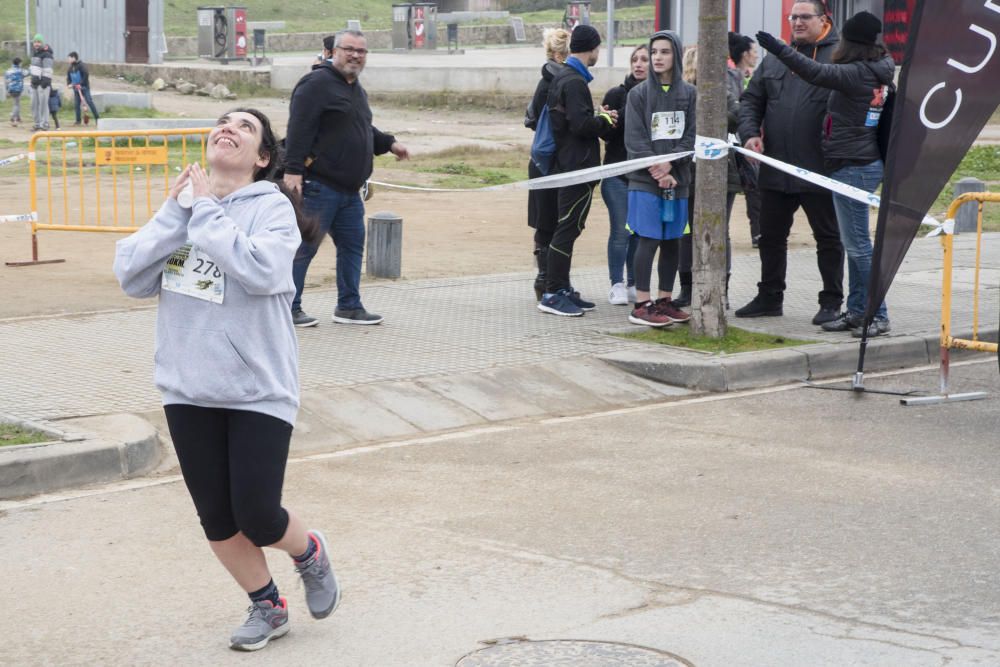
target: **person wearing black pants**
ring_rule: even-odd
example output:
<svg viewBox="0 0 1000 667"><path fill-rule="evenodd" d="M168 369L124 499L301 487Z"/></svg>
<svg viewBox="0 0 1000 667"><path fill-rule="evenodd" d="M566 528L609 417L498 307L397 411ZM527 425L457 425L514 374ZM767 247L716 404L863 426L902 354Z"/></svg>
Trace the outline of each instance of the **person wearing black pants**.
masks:
<svg viewBox="0 0 1000 667"><path fill-rule="evenodd" d="M317 241L317 222L302 216L272 176L280 165L279 146L266 116L253 109L237 109L222 116L207 138L207 174L196 161L182 171L161 208L141 230L117 243L114 270L126 294L138 298L159 297L154 375L184 479L212 552L251 600L245 622L230 634L229 647L249 652L289 632L288 604L271 577L263 547L287 552L305 587L307 607L314 618L325 618L337 608L341 590L330 564L326 540L318 530L307 530L301 519L281 506L282 490L291 434L299 407L298 350L290 306L295 289L291 266L300 243Z"/></svg>
<svg viewBox="0 0 1000 667"><path fill-rule="evenodd" d="M593 100L587 84L593 79L588 68L596 64L600 48L600 35L591 25L579 25L571 32L570 56L551 82L547 102L556 150L554 173L563 173L598 166L600 158L600 138L609 135L617 123L618 112L604 108L595 116ZM580 316L596 307L594 303L584 300L571 288L570 271L574 244L584 228L596 183L583 183L560 188L557 198L558 214L556 228L548 248L545 292L537 306L541 312L564 316Z"/></svg>
<svg viewBox="0 0 1000 667"><path fill-rule="evenodd" d="M822 289L819 293L819 302L822 309L838 310L843 300L843 281L844 253L832 197L829 192L813 192L787 193L774 190L761 190L761 236L759 240L758 250L761 261L761 279L758 285L758 299L763 303L770 306L776 314L781 314L787 267L787 242L793 222L794 214L800 207L804 209L816 243L817 262L822 282Z"/></svg>

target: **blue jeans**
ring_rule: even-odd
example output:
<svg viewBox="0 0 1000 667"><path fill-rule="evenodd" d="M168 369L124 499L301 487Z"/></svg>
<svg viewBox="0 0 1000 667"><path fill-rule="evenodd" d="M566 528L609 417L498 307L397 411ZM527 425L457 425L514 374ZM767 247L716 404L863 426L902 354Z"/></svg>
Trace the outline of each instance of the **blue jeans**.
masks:
<svg viewBox="0 0 1000 667"><path fill-rule="evenodd" d="M344 192L334 189L314 180L303 180L303 211L317 218L322 235L330 234L336 248L336 276L338 292L337 309L356 309L363 308L359 293L362 261L365 241L364 208L359 192ZM293 263L293 278L296 290L292 305L293 310L300 309L305 278L309 265L319 246L302 242Z"/></svg>
<svg viewBox="0 0 1000 667"><path fill-rule="evenodd" d="M81 108L82 104L81 97L85 100L91 111L94 117L95 123L99 120L99 115L97 111L96 106L92 98L89 88L81 86L79 90L74 88L75 121L78 125L81 121Z"/></svg>
<svg viewBox="0 0 1000 667"><path fill-rule="evenodd" d="M621 177L604 178L601 183L601 196L608 210L610 225L607 247L608 264L610 281L612 285L625 282L623 275L627 272L629 286L636 284L633 269L636 245L636 236L630 233L626 226L628 185L626 180Z"/></svg>
<svg viewBox="0 0 1000 667"><path fill-rule="evenodd" d="M834 193L833 198L842 244L847 256L849 284L849 292L847 300L847 311L855 315L864 315L867 303L867 290L872 258L872 246L869 224L869 205ZM858 188L870 193L874 192L882 180L883 172L883 161L877 160L869 164L861 166L852 165L843 167L830 174L833 179ZM875 313L875 318L887 319L887 309L884 301Z"/></svg>

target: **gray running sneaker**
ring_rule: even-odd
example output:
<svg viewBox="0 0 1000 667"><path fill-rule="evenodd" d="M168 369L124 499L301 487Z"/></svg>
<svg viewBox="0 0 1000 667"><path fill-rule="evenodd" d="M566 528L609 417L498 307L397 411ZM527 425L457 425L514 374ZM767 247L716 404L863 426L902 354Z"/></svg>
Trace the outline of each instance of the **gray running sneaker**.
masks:
<svg viewBox="0 0 1000 667"><path fill-rule="evenodd" d="M341 594L339 583L329 561L327 545L325 538L321 532L314 530L309 530L306 535L317 544L317 548L313 556L305 562L295 564L297 570L305 587L307 605L312 616L317 619L322 619L330 615L339 605Z"/></svg>
<svg viewBox="0 0 1000 667"><path fill-rule="evenodd" d="M268 600L254 602L248 609L248 616L245 622L233 632L230 642L230 648L243 651L254 651L264 648L271 639L275 639L287 634L290 629L286 599L280 598L281 606L276 607Z"/></svg>

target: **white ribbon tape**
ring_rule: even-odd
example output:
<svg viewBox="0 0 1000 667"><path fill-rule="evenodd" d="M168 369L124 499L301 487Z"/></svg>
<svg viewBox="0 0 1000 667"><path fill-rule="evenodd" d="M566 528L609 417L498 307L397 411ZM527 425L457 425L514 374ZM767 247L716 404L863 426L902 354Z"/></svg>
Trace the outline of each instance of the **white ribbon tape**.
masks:
<svg viewBox="0 0 1000 667"><path fill-rule="evenodd" d="M24 214L0 216L0 223L11 222L33 222L38 220L37 212L33 212L28 214Z"/></svg>
<svg viewBox="0 0 1000 667"><path fill-rule="evenodd" d="M671 154L651 156L585 169L505 184L475 188L433 188L399 185L373 180L368 182L384 187L406 190L429 192L491 192L507 190L531 190L564 187L621 175L662 163L694 155L696 159L722 160L732 150L810 183L876 208L880 208L881 200L879 196L816 173L714 138L696 136L695 150ZM952 232L953 225L944 224L929 216L925 216L921 223L935 228L928 236Z"/></svg>
<svg viewBox="0 0 1000 667"><path fill-rule="evenodd" d="M28 154L19 154L5 159L0 159L0 167L4 167L16 162L29 158Z"/></svg>

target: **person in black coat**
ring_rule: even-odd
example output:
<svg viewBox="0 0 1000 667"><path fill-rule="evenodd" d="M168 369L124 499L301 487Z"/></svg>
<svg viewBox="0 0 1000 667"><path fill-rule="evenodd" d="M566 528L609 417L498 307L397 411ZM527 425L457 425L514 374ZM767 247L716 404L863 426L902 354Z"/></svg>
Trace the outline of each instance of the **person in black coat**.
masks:
<svg viewBox="0 0 1000 667"><path fill-rule="evenodd" d="M528 224L534 231L534 253L538 269L534 283L536 301L541 301L545 286L548 248L555 230L558 216L557 189L528 190ZM525 127L535 131L543 108L546 104L552 80L564 64L569 55L570 33L563 29L550 29L545 30L543 34L543 45L546 51L547 60L541 70L541 76L532 98L527 107L524 122ZM529 159L528 172L529 178L538 178L544 176L533 160Z"/></svg>
<svg viewBox="0 0 1000 667"><path fill-rule="evenodd" d="M80 58L78 53L74 51L68 54L69 66L67 71L66 82L74 91L75 125L79 126L81 122L81 110L83 102L86 103L94 117L95 123L99 120L99 114L91 94L88 69Z"/></svg>
<svg viewBox="0 0 1000 667"><path fill-rule="evenodd" d="M826 172L836 180L873 193L881 182L884 168L878 144L878 127L886 100L893 83L895 64L885 47L876 40L883 27L879 18L863 10L845 22L840 41L833 55L831 64L821 64L804 56L766 32L757 33L760 44L804 80L830 91L822 143ZM851 331L860 338L867 301L867 286L872 257L868 204L834 193L833 198L842 242L848 258L849 288L846 311L836 319L822 324L823 329L829 331ZM884 334L890 329L886 305L881 303L868 330L868 337Z"/></svg>
<svg viewBox="0 0 1000 667"><path fill-rule="evenodd" d="M837 318L843 301L843 276L844 254L831 195L829 191L761 163L759 175L761 198L759 253L761 264L761 277L755 298L734 313L739 317L782 316L787 262L787 242L796 210L804 209L817 244L817 262L823 285L818 295L819 309L812 321L818 325ZM758 67L740 100L739 117L739 135L746 148L813 172L823 173L823 159L820 141L829 91L811 84L795 74L778 58L768 56ZM836 30L825 13L825 4L820 0L795 2L791 9L792 48L818 63L830 63L838 41Z"/></svg>
<svg viewBox="0 0 1000 667"><path fill-rule="evenodd" d="M624 305L635 301L635 279L633 271L633 263L636 244L634 235L629 232L626 225L627 211L628 179L626 175L602 179L601 195L609 214L609 234L607 248L609 275L611 286L608 299L611 305ZM602 99L602 107L618 111L619 122L612 132L604 137L605 145L604 164L613 164L628 159L624 139L624 120L628 92L639 83L646 80L649 68L649 45L641 44L634 49L630 58L630 73L622 84L609 90Z"/></svg>

